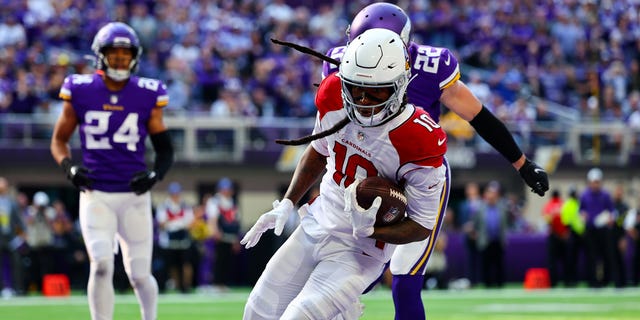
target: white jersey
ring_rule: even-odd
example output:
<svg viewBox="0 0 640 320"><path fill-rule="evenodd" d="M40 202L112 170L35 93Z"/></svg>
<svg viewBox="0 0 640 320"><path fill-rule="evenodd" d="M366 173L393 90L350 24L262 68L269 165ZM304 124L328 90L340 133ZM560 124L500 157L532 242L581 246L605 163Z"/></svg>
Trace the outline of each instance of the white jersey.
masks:
<svg viewBox="0 0 640 320"><path fill-rule="evenodd" d="M407 214L413 220L428 229L433 230L443 195L442 189L445 179L446 169L443 163L446 150L446 134L434 120L422 109L408 104L401 113L383 125L372 127L363 127L350 123L336 133L312 142L312 147L318 152L327 156L327 171L321 180L319 204L314 203L312 207L321 206L320 211L314 208L309 212L322 228L334 235L352 240L352 227L347 214L344 211L344 189L357 179L361 180L370 176L381 176L392 180L404 187L408 200ZM327 130L346 117L339 94L340 79L333 74L322 81L316 97L316 103L318 110L314 133ZM385 260L393 250L392 246L385 246ZM371 239L363 239L369 241L376 241Z"/></svg>

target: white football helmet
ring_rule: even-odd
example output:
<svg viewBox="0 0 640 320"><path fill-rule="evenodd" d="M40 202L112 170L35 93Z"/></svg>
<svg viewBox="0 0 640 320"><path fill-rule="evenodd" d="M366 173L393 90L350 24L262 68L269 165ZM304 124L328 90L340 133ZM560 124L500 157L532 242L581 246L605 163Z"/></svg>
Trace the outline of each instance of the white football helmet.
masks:
<svg viewBox="0 0 640 320"><path fill-rule="evenodd" d="M351 121L363 127L377 126L386 122L401 110L404 104L405 94L411 77L408 52L401 37L390 29L374 28L366 31L351 41L347 47L341 62L338 75L342 81L342 98L344 106ZM387 100L375 105L360 105L352 95L351 90L352 86L374 88L391 88L392 93ZM373 110L382 107L378 112L363 112L369 116L364 116L357 110L364 110L368 109Z"/></svg>

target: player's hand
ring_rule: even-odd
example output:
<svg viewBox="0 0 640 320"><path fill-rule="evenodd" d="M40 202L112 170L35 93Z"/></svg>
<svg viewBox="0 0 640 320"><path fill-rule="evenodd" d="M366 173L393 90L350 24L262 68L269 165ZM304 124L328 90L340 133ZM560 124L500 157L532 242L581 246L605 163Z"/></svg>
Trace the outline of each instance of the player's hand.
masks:
<svg viewBox="0 0 640 320"><path fill-rule="evenodd" d="M91 186L93 182L88 175L90 171L84 166L73 163L70 158L64 158L60 164L65 172L67 179L71 181L74 186L83 191Z"/></svg>
<svg viewBox="0 0 640 320"><path fill-rule="evenodd" d="M256 245L260 239L261 235L266 231L273 228L276 235L279 236L282 232L291 212L293 211L294 206L291 200L287 199L283 199L281 202L277 200L273 202L273 210L272 210L261 215L257 221L253 226L246 234L240 242L241 245L245 245L245 248L250 248Z"/></svg>
<svg viewBox="0 0 640 320"><path fill-rule="evenodd" d="M531 187L531 191L539 195L540 196L544 196L545 192L549 190L549 183L547 174L545 170L540 167L534 162L530 161L529 159L525 159L525 162L522 167L518 170L522 179L526 182L529 187Z"/></svg>
<svg viewBox="0 0 640 320"><path fill-rule="evenodd" d="M136 173L129 183L130 188L135 194L140 195L145 193L151 189L158 180L157 176L155 172L151 170L147 170Z"/></svg>
<svg viewBox="0 0 640 320"><path fill-rule="evenodd" d="M353 230L353 236L357 239L361 237L367 237L373 234L378 210L382 202L382 198L379 196L375 198L370 208L366 209L361 207L357 202L356 195L356 188L360 181L357 180L345 189L344 199L345 205L344 210L349 217Z"/></svg>

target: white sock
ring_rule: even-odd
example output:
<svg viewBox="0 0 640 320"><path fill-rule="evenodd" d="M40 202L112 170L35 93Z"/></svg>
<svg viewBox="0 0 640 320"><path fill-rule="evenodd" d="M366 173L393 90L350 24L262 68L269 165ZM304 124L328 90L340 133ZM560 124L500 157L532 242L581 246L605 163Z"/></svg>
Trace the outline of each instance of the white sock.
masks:
<svg viewBox="0 0 640 320"><path fill-rule="evenodd" d="M140 304L140 309L143 320L156 320L157 312L158 286L155 278L151 274L149 276L143 279L137 279L133 281L134 285L133 285L136 296Z"/></svg>
<svg viewBox="0 0 640 320"><path fill-rule="evenodd" d="M112 320L115 300L115 297L113 285L114 261L112 260L104 260L100 261L91 262L90 267L90 272L88 284L88 299L92 320Z"/></svg>

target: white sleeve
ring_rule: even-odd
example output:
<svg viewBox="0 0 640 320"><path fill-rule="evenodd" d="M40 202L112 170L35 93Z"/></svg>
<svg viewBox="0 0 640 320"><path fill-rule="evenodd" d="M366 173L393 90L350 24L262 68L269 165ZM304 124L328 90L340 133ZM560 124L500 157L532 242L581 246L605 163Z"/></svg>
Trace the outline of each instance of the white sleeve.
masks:
<svg viewBox="0 0 640 320"><path fill-rule="evenodd" d="M215 196L211 198L207 201L207 202L205 210L205 213L208 219L217 219L219 215L219 211L218 202L215 198Z"/></svg>
<svg viewBox="0 0 640 320"><path fill-rule="evenodd" d="M189 207L185 209L185 216L184 218L186 226L187 228L195 220L195 216L193 210L193 209L190 205Z"/></svg>
<svg viewBox="0 0 640 320"><path fill-rule="evenodd" d="M406 181L405 188L405 194L408 200L407 211L407 215L413 220L429 230L433 230L439 213L442 209L442 198L445 192L446 168L444 165L437 168L427 167L421 167L407 172L403 177Z"/></svg>
<svg viewBox="0 0 640 320"><path fill-rule="evenodd" d="M156 215L156 221L161 224L167 221L167 216L166 207L164 204L160 204L162 205L157 206Z"/></svg>
<svg viewBox="0 0 640 320"><path fill-rule="evenodd" d="M628 211L623 222L623 226L625 230L630 230L634 228L635 226L637 214L637 210L633 209L629 210Z"/></svg>

